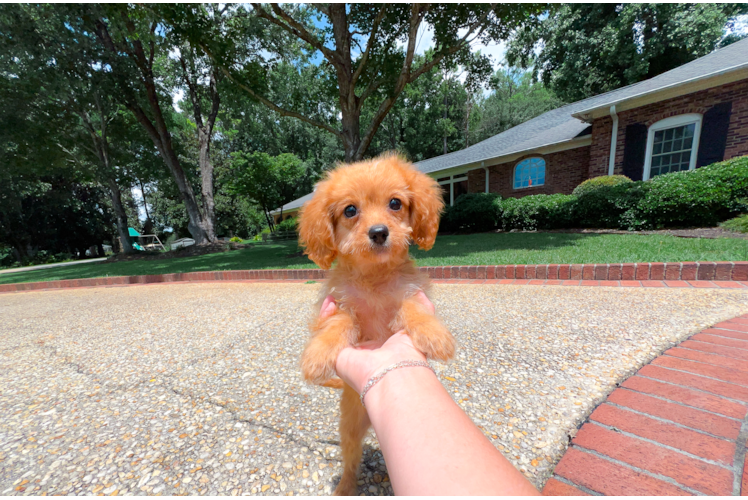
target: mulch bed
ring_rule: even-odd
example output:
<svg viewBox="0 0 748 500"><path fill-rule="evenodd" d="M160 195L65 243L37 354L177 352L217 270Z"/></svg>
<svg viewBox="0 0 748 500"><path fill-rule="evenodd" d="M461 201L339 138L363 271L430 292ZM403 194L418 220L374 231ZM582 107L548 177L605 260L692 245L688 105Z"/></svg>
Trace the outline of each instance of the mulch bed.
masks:
<svg viewBox="0 0 748 500"><path fill-rule="evenodd" d="M160 260L181 257L187 257L198 256L215 253L227 252L233 250L237 250L254 247L254 244L247 244L227 242L222 241L200 245L193 245L166 252L139 252L129 255L121 254L116 254L108 258L106 262L114 262L140 260Z"/></svg>

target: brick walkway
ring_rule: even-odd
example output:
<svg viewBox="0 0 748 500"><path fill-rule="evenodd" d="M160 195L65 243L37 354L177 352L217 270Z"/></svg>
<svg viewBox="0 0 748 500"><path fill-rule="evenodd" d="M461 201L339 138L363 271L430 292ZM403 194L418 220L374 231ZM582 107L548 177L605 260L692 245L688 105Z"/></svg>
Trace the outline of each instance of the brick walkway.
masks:
<svg viewBox="0 0 748 500"><path fill-rule="evenodd" d="M668 263L503 265L487 266L450 266L420 267L437 283L482 284L611 286L622 287L688 287L711 288L748 288L748 262L674 262ZM23 283L0 284L0 293L9 292L101 286L138 285L160 283L217 281L274 282L279 280L290 282L325 279L328 272L320 269L270 269L179 273L152 275L106 277Z"/></svg>
<svg viewBox="0 0 748 500"><path fill-rule="evenodd" d="M545 495L741 495L748 495L748 462L745 457L748 434L748 314L716 325L693 336L654 360L624 382L591 415L577 433L543 490Z"/></svg>

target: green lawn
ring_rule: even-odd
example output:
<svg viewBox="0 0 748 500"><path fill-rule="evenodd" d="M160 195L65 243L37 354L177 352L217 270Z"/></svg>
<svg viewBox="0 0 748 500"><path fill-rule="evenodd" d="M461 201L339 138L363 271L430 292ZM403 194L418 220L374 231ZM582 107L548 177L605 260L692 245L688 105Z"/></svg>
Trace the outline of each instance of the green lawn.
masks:
<svg viewBox="0 0 748 500"><path fill-rule="evenodd" d="M420 266L456 265L600 263L691 261L748 261L748 242L740 239L697 239L652 235L581 234L556 233L483 233L479 234L439 237L434 248L427 253L414 248L412 255ZM316 266L305 257L294 256L298 250L295 242L258 244L253 248L201 256L149 261L135 261L111 263L103 262L15 273L0 274L0 284L7 283L113 276L202 271L280 268L312 268Z"/></svg>

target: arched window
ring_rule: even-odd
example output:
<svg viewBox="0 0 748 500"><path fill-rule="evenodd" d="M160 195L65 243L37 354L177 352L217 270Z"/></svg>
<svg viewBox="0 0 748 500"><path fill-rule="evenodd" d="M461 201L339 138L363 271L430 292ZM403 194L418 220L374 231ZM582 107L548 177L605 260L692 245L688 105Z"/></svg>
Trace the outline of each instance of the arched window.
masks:
<svg viewBox="0 0 748 500"><path fill-rule="evenodd" d="M515 167L513 188L518 189L545 185L545 181L546 161L541 158L535 157L525 159L519 162Z"/></svg>
<svg viewBox="0 0 748 500"><path fill-rule="evenodd" d="M643 180L647 180L657 175L678 171L695 169L702 121L702 114L684 114L660 120L649 127L646 150L646 155L643 176Z"/></svg>

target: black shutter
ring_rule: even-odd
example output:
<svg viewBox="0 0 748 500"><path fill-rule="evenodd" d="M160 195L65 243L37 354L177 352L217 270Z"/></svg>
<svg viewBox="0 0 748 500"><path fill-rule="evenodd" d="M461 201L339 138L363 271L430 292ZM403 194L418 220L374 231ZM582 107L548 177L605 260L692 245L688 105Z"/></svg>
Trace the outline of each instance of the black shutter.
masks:
<svg viewBox="0 0 748 500"><path fill-rule="evenodd" d="M634 123L626 126L625 137L623 165L623 174L634 181L642 180L645 158L648 129L646 125L642 123Z"/></svg>
<svg viewBox="0 0 748 500"><path fill-rule="evenodd" d="M696 168L724 160L724 156L732 104L731 102L725 102L714 106L704 113L703 118L698 150L697 162Z"/></svg>

